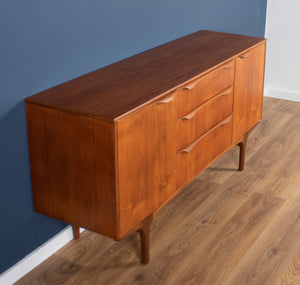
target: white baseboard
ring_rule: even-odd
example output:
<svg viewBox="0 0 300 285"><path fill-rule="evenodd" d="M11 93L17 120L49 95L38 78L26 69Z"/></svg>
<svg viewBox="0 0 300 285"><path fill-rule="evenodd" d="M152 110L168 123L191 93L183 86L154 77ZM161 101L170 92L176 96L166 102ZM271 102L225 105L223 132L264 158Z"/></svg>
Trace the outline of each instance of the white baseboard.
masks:
<svg viewBox="0 0 300 285"><path fill-rule="evenodd" d="M299 93L295 93L282 90L266 89L264 91L264 96L269 97L277 98L280 99L289 100L293 101L300 102L300 95Z"/></svg>
<svg viewBox="0 0 300 285"><path fill-rule="evenodd" d="M25 275L45 260L57 251L62 247L73 239L72 229L70 225L42 245L25 257L16 264L4 272L0 276L0 285L10 285L14 283ZM85 229L81 229L81 233L82 231Z"/></svg>

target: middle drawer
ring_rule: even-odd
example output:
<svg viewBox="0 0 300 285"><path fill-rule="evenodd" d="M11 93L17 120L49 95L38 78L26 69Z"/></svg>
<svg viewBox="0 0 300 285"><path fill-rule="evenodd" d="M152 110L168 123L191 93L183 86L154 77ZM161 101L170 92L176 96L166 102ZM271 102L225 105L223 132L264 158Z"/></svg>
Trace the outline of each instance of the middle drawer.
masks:
<svg viewBox="0 0 300 285"><path fill-rule="evenodd" d="M232 113L233 107L233 87L231 86L217 95L213 98L204 104L195 109L181 117L177 119L176 126L176 150L177 152L194 141L196 139L223 120L225 118Z"/></svg>
<svg viewBox="0 0 300 285"><path fill-rule="evenodd" d="M234 79L235 62L232 60L213 70L176 90L177 98L177 118L197 107L204 103L229 86L233 85Z"/></svg>

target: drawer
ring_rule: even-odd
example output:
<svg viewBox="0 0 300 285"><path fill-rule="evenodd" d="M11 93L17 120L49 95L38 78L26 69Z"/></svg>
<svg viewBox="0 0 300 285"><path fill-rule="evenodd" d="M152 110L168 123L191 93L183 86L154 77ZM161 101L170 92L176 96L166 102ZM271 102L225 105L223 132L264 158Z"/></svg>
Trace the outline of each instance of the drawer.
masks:
<svg viewBox="0 0 300 285"><path fill-rule="evenodd" d="M232 117L231 115L224 120L208 132L206 133L186 148L177 153L176 158L176 189L179 189L187 183L203 170L215 159L224 151L231 145L232 131Z"/></svg>
<svg viewBox="0 0 300 285"><path fill-rule="evenodd" d="M228 87L233 84L234 80L234 61L231 61L195 80L180 88L176 91L177 97L177 118L184 114L190 111L198 106L202 104L217 94Z"/></svg>
<svg viewBox="0 0 300 285"><path fill-rule="evenodd" d="M176 152L188 145L194 141L203 134L216 125L231 114L233 109L233 86L229 87L208 101L204 104L200 106L188 113L178 119L176 125Z"/></svg>

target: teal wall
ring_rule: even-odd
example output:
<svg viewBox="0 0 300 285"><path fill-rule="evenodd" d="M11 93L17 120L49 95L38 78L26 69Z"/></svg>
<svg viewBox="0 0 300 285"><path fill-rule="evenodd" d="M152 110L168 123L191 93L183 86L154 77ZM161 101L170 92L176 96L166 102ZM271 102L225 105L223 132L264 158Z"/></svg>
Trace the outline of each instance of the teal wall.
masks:
<svg viewBox="0 0 300 285"><path fill-rule="evenodd" d="M166 42L201 29L206 29L258 36L264 36L266 5L266 0L187 0L183 1L173 0L47 0L1 0L0 5L0 230L0 274L46 241L65 227L63 223L33 212L24 104L24 98L41 91L91 71Z"/></svg>

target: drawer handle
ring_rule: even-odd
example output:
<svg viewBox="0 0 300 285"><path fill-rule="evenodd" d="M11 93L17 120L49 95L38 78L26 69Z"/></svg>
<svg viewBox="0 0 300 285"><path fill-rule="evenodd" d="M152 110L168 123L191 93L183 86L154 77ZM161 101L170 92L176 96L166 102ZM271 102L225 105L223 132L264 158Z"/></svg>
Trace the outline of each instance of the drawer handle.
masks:
<svg viewBox="0 0 300 285"><path fill-rule="evenodd" d="M173 95L172 95L168 97L163 99L156 102L156 104L165 104L171 102L173 99Z"/></svg>
<svg viewBox="0 0 300 285"><path fill-rule="evenodd" d="M240 59L244 59L248 57L250 53L245 53L247 54L243 54L239 56Z"/></svg>
<svg viewBox="0 0 300 285"><path fill-rule="evenodd" d="M193 111L192 111L179 119L183 120L189 120L193 118L198 111L202 106L200 106L200 107L196 109Z"/></svg>
<svg viewBox="0 0 300 285"><path fill-rule="evenodd" d="M232 120L231 115L228 117L216 126L213 128L215 128L219 127L228 123Z"/></svg>
<svg viewBox="0 0 300 285"><path fill-rule="evenodd" d="M194 148L198 141L199 140L196 141L192 144L186 148L179 152L183 153L187 153L191 152L193 148Z"/></svg>
<svg viewBox="0 0 300 285"><path fill-rule="evenodd" d="M211 101L218 97L224 96L230 94L232 91L232 86L229 88L228 88L224 91L218 94L210 100L196 109L190 112L184 116L179 119L184 120L188 120L192 119L199 110L200 109L205 105Z"/></svg>
<svg viewBox="0 0 300 285"><path fill-rule="evenodd" d="M200 79L195 81L190 84L183 87L184 90L188 90L188 91L194 88L197 84L202 78L202 76ZM232 63L230 63L223 66L219 68L221 69L228 69L233 67L235 65ZM216 70L211 71L213 72Z"/></svg>
<svg viewBox="0 0 300 285"><path fill-rule="evenodd" d="M224 96L230 94L232 91L232 86L229 86L231 87L227 89L215 96L215 98L220 96Z"/></svg>
<svg viewBox="0 0 300 285"><path fill-rule="evenodd" d="M194 88L200 80L201 79L197 80L192 83L188 85L183 87L184 90L188 90L188 91Z"/></svg>
<svg viewBox="0 0 300 285"><path fill-rule="evenodd" d="M231 115L228 117L220 123L211 129L206 133L204 134L200 137L192 144L186 148L180 151L180 153L186 154L187 153L191 152L192 150L195 146L202 138L204 136L209 132L228 123L232 120Z"/></svg>
<svg viewBox="0 0 300 285"><path fill-rule="evenodd" d="M220 68L223 69L228 69L233 67L235 65L232 63L228 63L230 64L227 64Z"/></svg>

